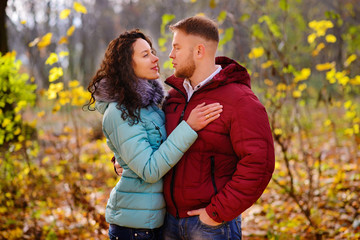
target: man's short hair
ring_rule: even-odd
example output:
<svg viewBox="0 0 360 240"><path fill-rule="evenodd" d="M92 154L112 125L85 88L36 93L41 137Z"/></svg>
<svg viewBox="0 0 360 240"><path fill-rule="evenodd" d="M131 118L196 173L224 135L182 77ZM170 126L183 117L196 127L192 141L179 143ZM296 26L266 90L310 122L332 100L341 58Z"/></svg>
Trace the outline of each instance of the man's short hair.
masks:
<svg viewBox="0 0 360 240"><path fill-rule="evenodd" d="M218 44L219 40L218 25L212 20L206 17L200 16L194 16L181 20L173 25L168 26L172 32L179 30L180 30L187 34L201 37L207 40L211 40L217 42Z"/></svg>

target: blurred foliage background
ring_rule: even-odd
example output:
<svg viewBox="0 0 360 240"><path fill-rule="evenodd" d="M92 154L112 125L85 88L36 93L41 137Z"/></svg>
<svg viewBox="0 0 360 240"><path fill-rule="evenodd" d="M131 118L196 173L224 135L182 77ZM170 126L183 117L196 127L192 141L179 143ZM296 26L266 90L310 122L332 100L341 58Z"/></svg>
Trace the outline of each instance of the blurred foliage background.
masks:
<svg viewBox="0 0 360 240"><path fill-rule="evenodd" d="M360 239L360 219L359 201L360 183L360 108L359 104L360 82L360 3L356 0L177 0L123 0L119 1L109 0L1 0L0 7L0 189L0 239L107 239L108 226L104 218L104 210L109 192L118 180L110 161L112 155L106 145L101 129L101 115L81 109L89 98L86 87L99 65L107 44L124 30L139 28L152 38L162 65L161 74L164 81L172 72L168 55L171 49L171 35L167 26L183 18L199 14L208 16L218 22L221 39L218 54L233 58L246 67L251 74L253 90L267 109L275 141L276 155L276 167L273 179L261 198L243 214L243 239Z"/></svg>

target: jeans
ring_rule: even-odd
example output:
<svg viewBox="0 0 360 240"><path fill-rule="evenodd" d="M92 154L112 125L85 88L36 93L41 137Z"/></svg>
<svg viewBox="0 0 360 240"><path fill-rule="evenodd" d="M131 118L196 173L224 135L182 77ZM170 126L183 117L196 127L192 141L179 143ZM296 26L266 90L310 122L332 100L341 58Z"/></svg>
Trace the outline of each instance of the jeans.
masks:
<svg viewBox="0 0 360 240"><path fill-rule="evenodd" d="M199 240L203 239L210 240L241 240L241 215L237 217L231 221L223 223L217 226L210 226L203 223L199 220L199 216L195 216L184 218L177 219L170 214L168 212L165 219L165 224L163 227L163 234L164 240L173 240L177 239L186 240Z"/></svg>
<svg viewBox="0 0 360 240"><path fill-rule="evenodd" d="M156 240L161 239L162 232L161 228L153 229L139 229L124 227L112 224L110 224L109 231L109 236L110 240Z"/></svg>

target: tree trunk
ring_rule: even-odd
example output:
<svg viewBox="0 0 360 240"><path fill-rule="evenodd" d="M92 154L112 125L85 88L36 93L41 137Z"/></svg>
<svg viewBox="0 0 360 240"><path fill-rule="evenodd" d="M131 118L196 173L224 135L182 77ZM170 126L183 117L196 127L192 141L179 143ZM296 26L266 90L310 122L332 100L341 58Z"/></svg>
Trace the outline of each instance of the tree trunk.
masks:
<svg viewBox="0 0 360 240"><path fill-rule="evenodd" d="M9 0L1 0L0 3L0 52L3 54L7 52L8 52L8 47L6 23L6 11L7 1Z"/></svg>

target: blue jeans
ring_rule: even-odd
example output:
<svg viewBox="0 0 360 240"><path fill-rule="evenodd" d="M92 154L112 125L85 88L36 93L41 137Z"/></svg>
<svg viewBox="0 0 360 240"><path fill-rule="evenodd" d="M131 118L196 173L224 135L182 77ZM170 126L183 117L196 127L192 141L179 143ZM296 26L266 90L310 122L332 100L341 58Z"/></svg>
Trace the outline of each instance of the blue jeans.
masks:
<svg viewBox="0 0 360 240"><path fill-rule="evenodd" d="M162 232L161 228L153 229L139 229L124 227L112 224L110 224L109 231L109 236L110 240L156 240L161 239Z"/></svg>
<svg viewBox="0 0 360 240"><path fill-rule="evenodd" d="M241 215L231 221L223 223L217 226L210 226L203 223L199 220L199 216L195 216L184 218L177 219L170 214L168 212L165 219L165 224L163 227L163 234L164 240L174 240L178 239L185 240L199 240L203 239L210 240L241 240Z"/></svg>

